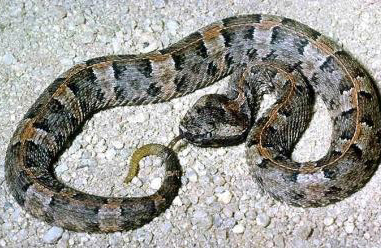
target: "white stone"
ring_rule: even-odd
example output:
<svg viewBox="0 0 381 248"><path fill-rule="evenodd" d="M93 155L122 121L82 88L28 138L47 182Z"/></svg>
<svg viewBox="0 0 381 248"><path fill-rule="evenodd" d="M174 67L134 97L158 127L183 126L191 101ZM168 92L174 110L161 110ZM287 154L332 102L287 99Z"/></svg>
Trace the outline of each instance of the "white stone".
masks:
<svg viewBox="0 0 381 248"><path fill-rule="evenodd" d="M124 143L119 140L114 140L112 143L114 147L114 148L119 150L123 148L124 147Z"/></svg>
<svg viewBox="0 0 381 248"><path fill-rule="evenodd" d="M6 247L6 241L3 239L1 239L0 242L0 247Z"/></svg>
<svg viewBox="0 0 381 248"><path fill-rule="evenodd" d="M190 181L194 183L195 182L197 182L198 178L197 174L192 170L190 170L187 172L187 176L189 180Z"/></svg>
<svg viewBox="0 0 381 248"><path fill-rule="evenodd" d="M353 222L346 222L344 225L345 231L348 233L353 233L355 227Z"/></svg>
<svg viewBox="0 0 381 248"><path fill-rule="evenodd" d="M60 164L60 165L56 167L55 171L58 173L61 173L67 170L68 168L69 167L65 164Z"/></svg>
<svg viewBox="0 0 381 248"><path fill-rule="evenodd" d="M95 150L97 153L103 153L107 150L107 146L103 145L105 144L98 143L100 144L96 145Z"/></svg>
<svg viewBox="0 0 381 248"><path fill-rule="evenodd" d="M242 224L238 224L234 226L232 230L232 232L238 234L243 233L245 229L244 226L240 225Z"/></svg>
<svg viewBox="0 0 381 248"><path fill-rule="evenodd" d="M161 180L162 182L161 178L157 178L159 177L155 178L151 181L150 187L153 189L158 190L161 186Z"/></svg>
<svg viewBox="0 0 381 248"><path fill-rule="evenodd" d="M205 211L201 210L196 210L193 215L192 222L194 224L204 229L207 229L211 227L213 223L211 216L208 215Z"/></svg>
<svg viewBox="0 0 381 248"><path fill-rule="evenodd" d="M215 185L221 186L225 184L226 181L225 180L222 176L218 175L217 175L213 177L213 181Z"/></svg>
<svg viewBox="0 0 381 248"><path fill-rule="evenodd" d="M174 226L170 223L172 222L166 221L163 226L162 229L164 232L164 233L168 233L173 227Z"/></svg>
<svg viewBox="0 0 381 248"><path fill-rule="evenodd" d="M210 204L214 202L215 202L216 198L215 196L209 196L211 197L207 197L205 201L206 204Z"/></svg>
<svg viewBox="0 0 381 248"><path fill-rule="evenodd" d="M174 200L173 199L173 204L177 206L182 206L182 202L180 198L178 197L180 196L176 196Z"/></svg>
<svg viewBox="0 0 381 248"><path fill-rule="evenodd" d="M153 237L152 233L148 232L147 231L145 238L145 243L148 244L152 241Z"/></svg>
<svg viewBox="0 0 381 248"><path fill-rule="evenodd" d="M300 227L296 230L296 236L303 240L307 240L309 238L313 231L312 227L309 225L304 225Z"/></svg>
<svg viewBox="0 0 381 248"><path fill-rule="evenodd" d="M139 42L137 47L139 51L140 52L144 53L151 52L159 48L159 45L156 38L151 34L147 33L142 33L139 38Z"/></svg>
<svg viewBox="0 0 381 248"><path fill-rule="evenodd" d="M141 187L143 184L139 178L138 177L134 177L131 182L132 183L138 187Z"/></svg>
<svg viewBox="0 0 381 248"><path fill-rule="evenodd" d="M334 219L332 217L328 216L329 217L325 217L323 222L324 222L325 225L328 226L332 225L334 223Z"/></svg>
<svg viewBox="0 0 381 248"><path fill-rule="evenodd" d="M122 38L114 38L114 40L113 38L111 42L113 49L113 51L116 53L122 48L123 40Z"/></svg>
<svg viewBox="0 0 381 248"><path fill-rule="evenodd" d="M225 216L229 218L233 216L233 209L232 211L231 207L227 206L228 207L223 208L223 210L222 210Z"/></svg>
<svg viewBox="0 0 381 248"><path fill-rule="evenodd" d="M237 210L234 214L234 218L238 221L243 219L244 218L244 214L242 212L238 211Z"/></svg>
<svg viewBox="0 0 381 248"><path fill-rule="evenodd" d="M74 63L73 59L71 58L65 57L61 59L60 58L60 63L64 66L68 66L68 67L73 65Z"/></svg>
<svg viewBox="0 0 381 248"><path fill-rule="evenodd" d="M176 34L177 30L179 27L179 26L178 22L177 22L173 20L169 20L167 23L167 25L166 25L168 29L171 34Z"/></svg>
<svg viewBox="0 0 381 248"><path fill-rule="evenodd" d="M63 6L57 5L55 6L54 7L52 13L57 19L62 19L66 17L67 16L67 12L65 8Z"/></svg>
<svg viewBox="0 0 381 248"><path fill-rule="evenodd" d="M114 159L116 155L116 151L113 149L108 149L105 153L105 155L108 160L112 160Z"/></svg>
<svg viewBox="0 0 381 248"><path fill-rule="evenodd" d="M226 191L217 195L218 199L218 201L224 203L224 204L228 204L231 200L232 198L232 194L228 191Z"/></svg>
<svg viewBox="0 0 381 248"><path fill-rule="evenodd" d="M145 238L145 234L144 230L140 229L139 228L136 232L136 235L137 241L138 239L141 243Z"/></svg>
<svg viewBox="0 0 381 248"><path fill-rule="evenodd" d="M270 224L270 220L269 216L265 215L267 214L261 213L263 214L259 214L256 219L256 223L260 226L265 227L269 225Z"/></svg>
<svg viewBox="0 0 381 248"><path fill-rule="evenodd" d="M10 65L16 63L17 61L15 57L10 53L5 53L7 54L3 55L0 61L2 63L6 65Z"/></svg>
<svg viewBox="0 0 381 248"><path fill-rule="evenodd" d="M55 227L50 228L44 235L43 238L42 238L45 243L52 244L56 243L62 236L64 230L62 228L54 226Z"/></svg>
<svg viewBox="0 0 381 248"><path fill-rule="evenodd" d="M84 13L79 13L72 17L73 18L72 22L73 21L75 25L79 25L84 24L86 20L83 14Z"/></svg>

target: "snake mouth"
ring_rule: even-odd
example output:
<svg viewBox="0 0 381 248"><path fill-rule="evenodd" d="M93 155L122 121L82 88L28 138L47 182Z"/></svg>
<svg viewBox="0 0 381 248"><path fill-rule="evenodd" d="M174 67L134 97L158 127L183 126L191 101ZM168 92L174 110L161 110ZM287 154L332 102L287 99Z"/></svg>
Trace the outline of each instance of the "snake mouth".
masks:
<svg viewBox="0 0 381 248"><path fill-rule="evenodd" d="M227 137L219 137L213 136L211 132L208 132L200 134L195 134L185 131L183 131L180 127L180 135L188 142L196 146L201 147L208 147L217 148L222 147L239 145L240 144L246 140L246 135L235 135Z"/></svg>

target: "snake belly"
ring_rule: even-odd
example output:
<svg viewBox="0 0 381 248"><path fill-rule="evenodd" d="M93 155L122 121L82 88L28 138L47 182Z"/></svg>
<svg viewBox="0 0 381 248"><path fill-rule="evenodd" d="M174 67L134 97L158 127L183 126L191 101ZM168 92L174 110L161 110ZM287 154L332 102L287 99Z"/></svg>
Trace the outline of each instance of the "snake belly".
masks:
<svg viewBox="0 0 381 248"><path fill-rule="evenodd" d="M274 68L286 68L283 75L290 78L289 90L251 130L246 141L247 160L255 179L262 189L278 200L294 205L303 207L322 206L342 199L356 191L366 183L377 168L380 152L380 116L379 99L372 79L360 64L340 47L318 32L298 22L283 17L267 15L247 15L227 18L204 27L165 49L145 54L133 55L116 55L94 58L75 66L57 78L39 97L20 122L11 140L6 154L5 177L10 191L20 206L32 215L47 222L73 231L92 232L111 232L134 229L146 224L169 207L179 188L178 169L168 165L162 188L154 195L140 198L104 197L87 194L67 186L56 177L54 171L55 163L69 141L76 135L80 128L94 113L117 106L149 104L168 101L212 84L240 69L253 63ZM292 132L286 132L280 126L291 126L299 121L296 115L288 115L286 110L292 107L292 96L298 88L306 87L294 78L302 77L325 102L334 125L331 147L325 156L317 162L297 163L282 155L275 142L281 139L285 142L292 137Z"/></svg>

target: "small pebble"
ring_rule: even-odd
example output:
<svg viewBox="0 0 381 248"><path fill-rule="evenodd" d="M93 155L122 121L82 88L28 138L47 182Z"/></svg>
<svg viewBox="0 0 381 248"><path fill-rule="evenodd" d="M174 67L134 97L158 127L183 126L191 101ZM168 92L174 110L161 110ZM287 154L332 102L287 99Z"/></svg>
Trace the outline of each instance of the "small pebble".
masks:
<svg viewBox="0 0 381 248"><path fill-rule="evenodd" d="M216 197L214 196L209 196L211 197L207 197L205 201L206 205L207 203L208 205L213 203L214 201L215 203Z"/></svg>
<svg viewBox="0 0 381 248"><path fill-rule="evenodd" d="M182 206L182 202L179 196L176 196L173 201L173 204L177 206Z"/></svg>
<svg viewBox="0 0 381 248"><path fill-rule="evenodd" d="M140 229L137 229L136 232L136 236L135 236L137 240L142 241L145 239L145 234L144 230Z"/></svg>
<svg viewBox="0 0 381 248"><path fill-rule="evenodd" d="M223 220L220 215L216 214L215 214L213 218L213 225L216 227L220 227L222 225L223 221Z"/></svg>
<svg viewBox="0 0 381 248"><path fill-rule="evenodd" d="M163 226L162 229L164 233L168 233L173 227L173 225L168 221L166 221Z"/></svg>
<svg viewBox="0 0 381 248"><path fill-rule="evenodd" d="M217 175L213 177L213 181L215 185L221 186L225 184L225 182L226 182L224 178L219 175Z"/></svg>
<svg viewBox="0 0 381 248"><path fill-rule="evenodd" d="M6 247L6 243L7 244L5 240L4 239L0 239L0 247Z"/></svg>
<svg viewBox="0 0 381 248"><path fill-rule="evenodd" d="M231 201L232 197L232 194L228 191L226 191L222 193L217 195L218 197L218 201L223 202L221 203L227 204Z"/></svg>
<svg viewBox="0 0 381 248"><path fill-rule="evenodd" d="M265 215L267 214L261 213L263 214L258 214L258 215L256 219L256 223L260 226L265 227L269 225L270 224L270 220L269 216Z"/></svg>
<svg viewBox="0 0 381 248"><path fill-rule="evenodd" d="M231 207L227 206L229 207L225 207L223 210L224 215L229 218L233 216L233 209L232 211Z"/></svg>
<svg viewBox="0 0 381 248"><path fill-rule="evenodd" d="M140 52L145 53L151 52L159 47L159 45L156 40L157 40L156 38L151 35L153 34L144 33L139 36L139 41L138 46L137 48Z"/></svg>
<svg viewBox="0 0 381 248"><path fill-rule="evenodd" d="M144 240L146 244L152 243L151 242L153 238L153 234L150 232L146 232L145 239L146 240Z"/></svg>
<svg viewBox="0 0 381 248"><path fill-rule="evenodd" d="M196 210L193 215L192 222L193 224L198 226L204 229L207 229L211 227L213 223L212 217L208 215L205 211L201 210Z"/></svg>
<svg viewBox="0 0 381 248"><path fill-rule="evenodd" d="M154 178L151 182L150 186L152 189L157 190L161 187L162 179L160 178Z"/></svg>
<svg viewBox="0 0 381 248"><path fill-rule="evenodd" d="M132 183L136 186L139 187L141 187L143 184L141 180L137 177L134 177L131 182Z"/></svg>
<svg viewBox="0 0 381 248"><path fill-rule="evenodd" d="M78 13L78 14L74 16L72 22L73 20L74 24L78 26L79 25L84 24L86 20L82 12Z"/></svg>
<svg viewBox="0 0 381 248"><path fill-rule="evenodd" d="M124 143L119 140L114 140L112 143L115 148L116 149L120 150L121 149L124 147Z"/></svg>
<svg viewBox="0 0 381 248"><path fill-rule="evenodd" d="M333 224L334 223L334 219L332 217L328 216L329 217L325 217L324 220L324 224L327 226L329 226Z"/></svg>
<svg viewBox="0 0 381 248"><path fill-rule="evenodd" d="M353 222L346 222L344 225L345 231L348 233L353 233L355 227Z"/></svg>
<svg viewBox="0 0 381 248"><path fill-rule="evenodd" d="M55 227L50 228L44 235L43 238L42 238L45 243L50 244L55 244L62 236L64 230L62 228L53 226Z"/></svg>
<svg viewBox="0 0 381 248"><path fill-rule="evenodd" d="M53 7L53 12L52 14L58 19L62 19L66 17L67 16L67 12L65 8L63 6L57 5Z"/></svg>
<svg viewBox="0 0 381 248"><path fill-rule="evenodd" d="M234 214L234 218L238 221L243 219L244 218L244 214L242 212L238 211L237 210Z"/></svg>
<svg viewBox="0 0 381 248"><path fill-rule="evenodd" d="M296 237L297 235L300 239L307 240L309 238L313 231L312 227L308 225L304 225L300 227L296 230Z"/></svg>
<svg viewBox="0 0 381 248"><path fill-rule="evenodd" d="M232 230L232 232L238 234L243 233L245 229L244 226L240 225L242 224L238 224L234 226Z"/></svg>
<svg viewBox="0 0 381 248"><path fill-rule="evenodd" d="M105 153L105 157L109 160L113 160L115 158L116 152L115 150L111 148L112 149L108 149Z"/></svg>
<svg viewBox="0 0 381 248"><path fill-rule="evenodd" d="M178 22L177 22L173 20L169 20L166 25L167 25L167 27L170 33L174 35L176 34L177 30L179 27L179 26Z"/></svg>
<svg viewBox="0 0 381 248"><path fill-rule="evenodd" d="M17 61L15 57L10 53L7 53L1 57L0 62L1 63L6 65L10 65L16 63Z"/></svg>
<svg viewBox="0 0 381 248"><path fill-rule="evenodd" d="M189 181L194 183L197 182L198 178L197 173L192 170L188 170L187 172L187 176L189 180Z"/></svg>

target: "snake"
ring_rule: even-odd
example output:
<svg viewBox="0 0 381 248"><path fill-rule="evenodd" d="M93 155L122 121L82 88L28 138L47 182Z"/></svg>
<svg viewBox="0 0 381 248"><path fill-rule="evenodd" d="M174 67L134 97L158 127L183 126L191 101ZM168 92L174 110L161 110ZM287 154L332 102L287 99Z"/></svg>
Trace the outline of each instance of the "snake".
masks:
<svg viewBox="0 0 381 248"><path fill-rule="evenodd" d="M108 197L88 194L68 186L56 177L55 170L57 160L84 125L95 113L118 106L143 105L169 101L213 84L227 77L228 81L226 94L209 94L201 97L179 122L179 139L201 147L216 147L231 146L245 143L247 165L260 190L277 200L295 207L321 207L343 200L363 187L371 178L378 166L381 148L380 109L378 92L374 80L362 65L340 46L319 32L297 21L285 17L262 14L249 14L229 17L208 25L163 49L141 54L103 56L87 60L74 66L54 80L41 94L23 117L10 140L5 159L5 177L9 191L20 206L33 216L50 224L76 232L101 233L132 230L143 226L168 209L181 187L181 167L172 146L149 144L139 149L133 156L128 182L136 175L139 161L145 156L156 155L162 158L165 170L162 186L154 194L141 197ZM325 155L316 161L298 162L291 158L296 145L308 127L314 112L313 107L318 96L323 100L333 126L332 132L322 134L331 137L331 143ZM260 115L260 104L266 94L275 98L275 102Z"/></svg>

